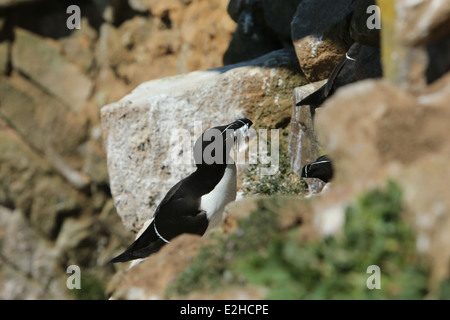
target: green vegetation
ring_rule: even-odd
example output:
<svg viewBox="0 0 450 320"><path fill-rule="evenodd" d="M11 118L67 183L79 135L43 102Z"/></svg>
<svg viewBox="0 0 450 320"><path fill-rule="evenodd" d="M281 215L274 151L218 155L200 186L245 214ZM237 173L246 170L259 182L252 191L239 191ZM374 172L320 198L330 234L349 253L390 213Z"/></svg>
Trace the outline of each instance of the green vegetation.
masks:
<svg viewBox="0 0 450 320"><path fill-rule="evenodd" d="M261 286L268 289L267 299L423 299L427 291L428 268L417 256L413 235L409 227L401 221L400 214L402 210L401 191L395 183L389 181L385 190L373 190L359 197L346 211L346 223L340 236L329 237L323 240L300 243L297 228L282 231L278 223L277 214L284 205L285 197L273 197L258 200L258 208L251 213L248 219L241 220L238 231L224 238L217 238L213 244L205 247L186 270L177 278L169 289L168 294L186 294L191 291L200 289L219 290L225 285L247 283ZM380 266L381 289L368 289L366 283L372 272L367 273L367 268L372 265Z"/></svg>
<svg viewBox="0 0 450 320"><path fill-rule="evenodd" d="M280 230L273 210L283 206L283 199L279 198L274 198L273 203L265 199L258 200L258 210L251 213L248 219L244 219L240 221L238 230L226 237L218 237L214 238L214 244L203 247L190 266L183 271L169 288L168 295L177 294L181 295L189 293L191 291L203 289L214 290L230 284L238 284L243 282L243 278L232 269L232 265L239 256L244 256L255 250L265 251L265 246L276 238ZM268 205L273 209L267 209Z"/></svg>
<svg viewBox="0 0 450 320"><path fill-rule="evenodd" d="M271 195L296 195L307 192L307 186L304 180L302 179L291 170L290 161L287 150L286 141L280 141L279 156L279 169L277 173L273 175L268 175L260 176L260 169L265 166L259 163L250 165L248 169L245 171L244 178L244 183L242 189L244 195L246 196L254 194ZM270 146L268 146L268 157L270 157Z"/></svg>
<svg viewBox="0 0 450 320"><path fill-rule="evenodd" d="M279 299L416 299L423 298L426 293L428 270L420 261L415 251L414 241L411 230L399 219L402 208L400 189L393 183L389 182L386 190L373 190L357 199L356 203L346 210L346 223L341 237L330 237L321 242L317 242L301 245L296 242L292 232L268 245L268 255L253 254L240 260L237 269L249 282L264 285L271 289L268 298ZM365 282L373 274L365 272L370 265L380 266L381 276L381 289L368 290Z"/></svg>
<svg viewBox="0 0 450 320"><path fill-rule="evenodd" d="M80 300L104 300L107 298L105 294L105 285L95 274L88 272L81 272L81 289L75 289L69 290L74 294L75 299Z"/></svg>

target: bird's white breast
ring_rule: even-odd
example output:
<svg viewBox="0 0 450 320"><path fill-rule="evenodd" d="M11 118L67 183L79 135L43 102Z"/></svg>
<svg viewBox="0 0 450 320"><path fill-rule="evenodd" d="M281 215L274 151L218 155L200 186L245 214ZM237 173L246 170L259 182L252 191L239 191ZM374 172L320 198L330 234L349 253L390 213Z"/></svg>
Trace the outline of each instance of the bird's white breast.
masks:
<svg viewBox="0 0 450 320"><path fill-rule="evenodd" d="M222 213L225 206L230 202L234 201L236 198L237 189L236 184L236 167L234 163L232 164L228 164L226 168L223 176L219 183L215 187L210 193L206 194L201 197L200 209L205 211L207 215L209 221L209 225L208 230L220 224L222 220Z"/></svg>

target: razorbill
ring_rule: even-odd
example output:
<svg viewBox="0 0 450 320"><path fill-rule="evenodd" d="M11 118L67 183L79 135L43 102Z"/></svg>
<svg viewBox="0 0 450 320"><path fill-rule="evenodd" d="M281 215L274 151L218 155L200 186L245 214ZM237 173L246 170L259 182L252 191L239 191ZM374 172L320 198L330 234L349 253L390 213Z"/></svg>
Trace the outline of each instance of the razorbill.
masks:
<svg viewBox="0 0 450 320"><path fill-rule="evenodd" d="M310 105L311 116L314 117L316 108L320 107L325 100L330 96L340 87L357 81L355 74L355 68L356 58L358 55L362 45L356 41L349 49L332 71L326 83L317 90L300 101L296 103L296 106Z"/></svg>
<svg viewBox="0 0 450 320"><path fill-rule="evenodd" d="M333 167L330 158L326 155L324 155L319 157L313 162L302 167L301 173L301 177L306 178L317 178L327 183L332 179L333 175Z"/></svg>
<svg viewBox="0 0 450 320"><path fill-rule="evenodd" d="M221 222L222 212L226 204L235 200L236 196L236 165L230 156L230 152L240 131L245 133L252 123L248 118L241 118L229 124L215 127L206 130L196 142L194 146L194 158L197 169L191 174L174 185L168 192L155 211L152 221L145 230L123 253L110 260L109 263L124 262L147 257L154 253L177 236L184 233L203 235L208 228Z"/></svg>

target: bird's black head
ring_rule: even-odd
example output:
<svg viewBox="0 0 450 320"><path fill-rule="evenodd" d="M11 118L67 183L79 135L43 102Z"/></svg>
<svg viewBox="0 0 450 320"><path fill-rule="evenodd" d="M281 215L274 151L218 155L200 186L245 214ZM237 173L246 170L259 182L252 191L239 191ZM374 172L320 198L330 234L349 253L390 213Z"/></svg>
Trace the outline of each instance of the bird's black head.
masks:
<svg viewBox="0 0 450 320"><path fill-rule="evenodd" d="M333 175L333 169L331 161L327 156L321 156L313 162L302 167L301 173L301 177L306 178L317 178L327 183L332 179Z"/></svg>
<svg viewBox="0 0 450 320"><path fill-rule="evenodd" d="M253 124L252 121L246 118L242 118L226 125L217 126L206 130L197 140L194 146L194 159L197 166L224 165L231 161L232 161L229 156L230 151L233 146L235 141L239 138L240 134L243 137L247 132L248 128Z"/></svg>

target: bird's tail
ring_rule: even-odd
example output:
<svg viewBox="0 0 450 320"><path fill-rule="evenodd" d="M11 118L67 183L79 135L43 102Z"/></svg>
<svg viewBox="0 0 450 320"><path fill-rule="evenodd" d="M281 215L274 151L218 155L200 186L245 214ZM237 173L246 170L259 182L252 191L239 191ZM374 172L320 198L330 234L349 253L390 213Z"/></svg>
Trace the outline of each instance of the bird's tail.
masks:
<svg viewBox="0 0 450 320"><path fill-rule="evenodd" d="M153 225L153 221L143 234L135 240L124 252L110 260L108 263L126 262L132 260L141 258L145 258L154 253L158 251L166 243L155 233Z"/></svg>

